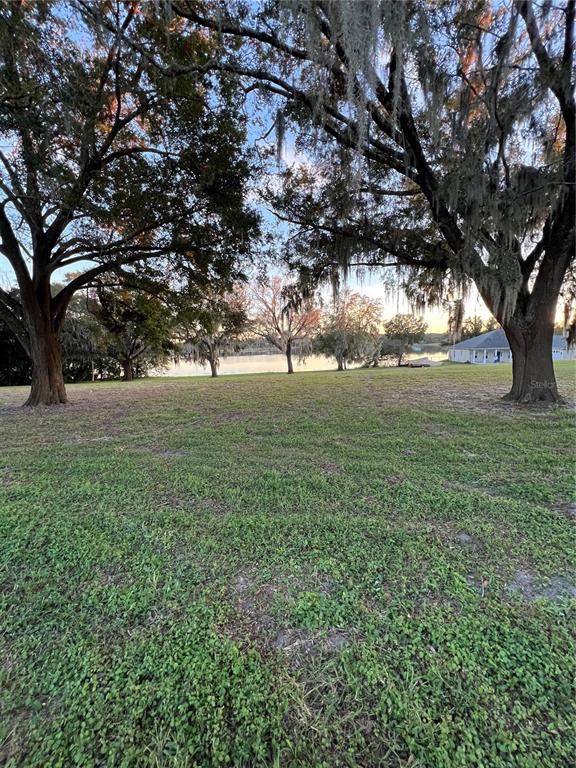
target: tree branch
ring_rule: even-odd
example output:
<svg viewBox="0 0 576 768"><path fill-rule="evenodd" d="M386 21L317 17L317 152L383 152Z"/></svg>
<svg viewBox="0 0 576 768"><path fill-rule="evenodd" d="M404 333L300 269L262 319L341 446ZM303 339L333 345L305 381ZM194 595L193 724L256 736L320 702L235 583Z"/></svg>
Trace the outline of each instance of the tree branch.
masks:
<svg viewBox="0 0 576 768"><path fill-rule="evenodd" d="M19 316L22 310L20 303L7 293L4 289L0 288L0 318L14 334L17 339L27 354L30 355L30 348L28 336L24 323Z"/></svg>
<svg viewBox="0 0 576 768"><path fill-rule="evenodd" d="M569 64L572 58L572 53L574 30L574 17L575 13L574 0L569 0L566 15L566 21L567 25L565 35L563 61L563 70L556 68L541 38L537 23L532 10L532 3L528 0L522 0L519 4L519 11L524 20L532 50L538 62L542 74L546 77L549 86L557 98L561 108L564 119L567 124L574 118L575 105L573 96L571 92L571 67L569 66L567 72L564 66L564 60ZM570 46L567 54L566 46Z"/></svg>
<svg viewBox="0 0 576 768"><path fill-rule="evenodd" d="M23 258L19 244L5 211L5 207L7 200L0 205L0 236L1 240L0 251L6 256L14 271L21 287L28 285L30 282L30 276Z"/></svg>

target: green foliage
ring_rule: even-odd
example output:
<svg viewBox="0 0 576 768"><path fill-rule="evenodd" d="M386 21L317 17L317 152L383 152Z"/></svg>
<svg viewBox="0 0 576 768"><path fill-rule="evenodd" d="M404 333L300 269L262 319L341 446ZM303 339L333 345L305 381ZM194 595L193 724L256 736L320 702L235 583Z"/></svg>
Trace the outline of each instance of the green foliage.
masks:
<svg viewBox="0 0 576 768"><path fill-rule="evenodd" d="M71 408L23 414L19 389L0 388L3 422L0 449L0 644L1 761L10 768L54 765L155 767L268 766L341 768L410 765L432 768L553 768L569 764L574 751L574 610L567 593L549 590L561 578L573 585L573 523L567 515L573 500L573 418L567 409L488 408L485 391L505 392L510 372L500 367L445 366L427 370L395 369L233 377L220 384L202 379L176 379L166 388L155 381L70 386ZM574 365L566 361L556 368L565 395L574 387ZM513 589L519 573L533 574L531 592Z"/></svg>
<svg viewBox="0 0 576 768"><path fill-rule="evenodd" d="M174 314L166 304L156 296L142 291L121 287L111 287L101 282L88 303L88 308L93 315L109 333L111 340L107 353L119 362L124 370L125 378L132 379L136 371L145 372L148 368L161 366L175 350L172 335L176 320Z"/></svg>
<svg viewBox="0 0 576 768"><path fill-rule="evenodd" d="M180 298L181 307L178 317L178 332L184 343L180 350L180 354L204 365L209 361L214 377L217 373L220 357L240 348L244 336L249 326L247 298L243 286L239 283L233 290L226 293L216 285L202 290L196 289L189 298L184 293Z"/></svg>
<svg viewBox="0 0 576 768"><path fill-rule="evenodd" d="M217 277L230 279L236 276L238 258L247 254L259 230L259 217L246 203L249 181L257 166L254 155L245 149L246 126L237 84L229 77L191 75L176 79L164 75L122 37L130 31L137 46L148 46L165 34L164 21L145 16L137 4L37 3L30 7L20 2L0 6L0 136L9 153L3 152L0 167L0 233L2 253L7 258L20 291L17 302L0 288L0 312L34 360L39 399L65 400L64 386L42 392L41 379L57 380L59 371L45 371L56 359L40 355L38 337L49 337L54 347L71 298L79 290L105 274L154 272L176 284L184 279L207 283ZM215 46L205 35L191 34L185 39L186 58L203 64ZM78 270L58 292L50 290L56 270Z"/></svg>
<svg viewBox="0 0 576 768"><path fill-rule="evenodd" d="M72 382L89 380L94 376L103 379L120 377L120 366L114 355L113 345L114 339L98 322L88 310L86 304L86 298L82 293L72 298L60 334L64 378L66 382ZM4 385L30 384L32 369L29 358L14 334L0 319L0 383ZM58 290L61 286L55 285L53 289ZM17 295L17 290L12 293Z"/></svg>
<svg viewBox="0 0 576 768"><path fill-rule="evenodd" d="M460 297L474 283L490 310L508 332L516 362L511 397L519 402L557 401L549 331L561 291L572 318L576 195L576 102L574 98L574 6L572 0L562 4L529 0L499 4L497 12L491 0L408 3L388 0L272 3L228 1L225 26L211 2L195 2L193 8L174 5L175 13L194 29L224 34L215 68L241 73L280 110L279 133L292 129L300 159L283 176L283 184L269 184L268 197L282 220L291 223L286 257L308 286L325 280L334 283L351 270L384 268L417 309Z"/></svg>
<svg viewBox="0 0 576 768"><path fill-rule="evenodd" d="M460 339L464 340L475 337L483 333L496 329L498 326L495 320L491 319L485 320L481 317L476 315L465 319L460 333Z"/></svg>
<svg viewBox="0 0 576 768"><path fill-rule="evenodd" d="M21 702L31 713L27 743L28 755L26 766L57 765L63 757L75 765L94 766L101 764L130 766L155 765L205 765L208 759L211 766L267 766L272 763L281 743L280 719L283 708L269 672L254 654L242 654L233 643L224 641L210 629L210 610L196 605L177 621L168 625L162 623L148 631L137 630L132 637L110 646L73 637L59 650L58 657L47 653L43 689L37 690L31 675L31 690L21 693ZM46 734L42 720L56 695L60 701L54 709L51 735Z"/></svg>
<svg viewBox="0 0 576 768"><path fill-rule="evenodd" d="M393 355L397 357L398 365L400 365L404 356L412 345L416 344L424 338L427 326L423 319L412 315L398 314L387 322L384 326L385 339L382 346L381 352L382 356ZM388 343L392 341L392 346Z"/></svg>
<svg viewBox="0 0 576 768"><path fill-rule="evenodd" d="M339 370L345 369L348 364L372 358L378 346L381 306L379 302L349 291L343 291L336 297L332 307L323 315L320 333L314 338L314 348L317 353L336 358Z"/></svg>
<svg viewBox="0 0 576 768"><path fill-rule="evenodd" d="M462 340L476 337L484 332L484 320L479 316L473 316L464 320L460 336Z"/></svg>
<svg viewBox="0 0 576 768"><path fill-rule="evenodd" d="M26 383L30 381L31 373L31 366L30 361L21 344L11 329L3 320L0 315L0 385L16 385ZM15 294L12 290L11 295Z"/></svg>

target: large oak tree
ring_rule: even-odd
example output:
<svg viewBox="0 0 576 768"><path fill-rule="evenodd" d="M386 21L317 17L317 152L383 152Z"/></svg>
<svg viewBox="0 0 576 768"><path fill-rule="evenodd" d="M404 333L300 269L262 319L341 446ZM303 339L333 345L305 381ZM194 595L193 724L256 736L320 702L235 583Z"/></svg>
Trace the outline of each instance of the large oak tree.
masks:
<svg viewBox="0 0 576 768"><path fill-rule="evenodd" d="M229 75L188 76L177 80L167 78L122 39L127 34L150 45L159 30L139 12L137 2L92 3L93 9L106 11L107 25L96 23L72 2L4 3L0 7L0 251L9 262L18 286L18 296L0 288L0 315L31 358L33 373L29 405L65 403L66 399L58 336L73 294L106 273L131 271L141 265L164 274L178 263L185 266L186 274L205 279L232 270L236 254L245 250L258 222L245 207L246 182L251 169L244 154L245 127ZM180 53L187 61L204 62L212 56L211 43L202 33L187 36L185 48ZM72 270L75 276L58 290L53 285Z"/></svg>
<svg viewBox="0 0 576 768"><path fill-rule="evenodd" d="M312 131L349 151L351 173L346 186L357 210L365 214L353 238L371 243L381 264L412 262L421 275L421 288L437 284L438 271L456 283L472 280L506 333L513 353L513 383L509 398L524 401L558 399L551 352L554 318L559 294L574 259L576 113L574 97L574 36L575 0L537 4L527 0L493 3L489 0L440 0L436 3L379 1L315 0L246 3L179 0L163 6L189 25L174 32L173 41L203 28L220 46L219 55L201 65L168 60L153 48L143 49L162 71L173 76L192 71L223 70L236 73L282 105L281 127L288 124L309 137ZM409 239L405 227L395 228L396 206L416 191L420 197L420 213Z"/></svg>

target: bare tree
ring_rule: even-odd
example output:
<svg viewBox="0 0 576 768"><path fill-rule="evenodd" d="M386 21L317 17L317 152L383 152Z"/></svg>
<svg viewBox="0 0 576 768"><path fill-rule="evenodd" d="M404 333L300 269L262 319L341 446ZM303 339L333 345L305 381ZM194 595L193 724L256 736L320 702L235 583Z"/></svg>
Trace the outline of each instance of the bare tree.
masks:
<svg viewBox="0 0 576 768"><path fill-rule="evenodd" d="M294 373L292 356L294 340L298 340L306 344L317 331L320 321L320 310L315 306L312 298L303 298L294 294L294 284L286 277L275 276L266 281L258 282L250 288L250 296L254 312L251 323L251 328L255 334L266 340L286 356L288 373Z"/></svg>

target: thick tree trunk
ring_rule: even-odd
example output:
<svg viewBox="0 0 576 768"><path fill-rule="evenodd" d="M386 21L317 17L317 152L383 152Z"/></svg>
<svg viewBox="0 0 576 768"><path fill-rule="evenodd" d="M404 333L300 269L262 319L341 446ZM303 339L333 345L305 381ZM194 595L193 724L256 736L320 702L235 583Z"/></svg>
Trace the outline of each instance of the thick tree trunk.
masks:
<svg viewBox="0 0 576 768"><path fill-rule="evenodd" d="M30 354L32 362L32 374L31 391L25 405L30 406L63 404L67 402L62 366L61 351L58 333L47 325L37 321L34 325L34 332L30 334Z"/></svg>
<svg viewBox="0 0 576 768"><path fill-rule="evenodd" d="M343 371L345 370L343 358L339 356L337 356L337 370L339 371Z"/></svg>
<svg viewBox="0 0 576 768"><path fill-rule="evenodd" d="M51 294L49 277L41 276L33 281L24 270L18 274L22 315L22 322L25 335L25 342L21 341L32 365L31 388L29 396L24 406L45 406L65 404L67 400L62 364L61 348L59 334L66 313L67 302L62 302L55 308L53 304Z"/></svg>
<svg viewBox="0 0 576 768"><path fill-rule="evenodd" d="M522 403L541 402L558 402L562 400L558 392L553 363L552 351L553 341L553 318L540 317L538 321L530 325L515 316L503 326L511 348L513 380L511 389L504 399Z"/></svg>
<svg viewBox="0 0 576 768"><path fill-rule="evenodd" d="M563 217L554 238L550 237L549 252L554 255L549 258L547 253L541 264L529 300L520 295L515 310L510 318L502 317L500 321L508 339L512 353L513 383L506 399L520 403L550 403L563 401L558 392L553 363L553 340L556 309L564 275L573 254L574 237L573 230L564 231L565 226L570 226Z"/></svg>
<svg viewBox="0 0 576 768"><path fill-rule="evenodd" d="M529 275L525 275L525 284L518 293L515 309L509 318L504 313L505 301L494 301L497 291L491 292L480 283L476 283L487 304L504 329L511 348L513 378L512 387L505 399L520 403L545 403L564 402L558 392L553 363L553 346L554 324L558 299L566 271L573 257L574 247L574 230L572 214L566 215L571 208L558 215L548 235L545 253L529 291ZM574 203L574 196L572 192L569 199Z"/></svg>
<svg viewBox="0 0 576 768"><path fill-rule="evenodd" d="M288 370L288 374L293 374L294 372L292 357L292 345L291 341L288 341L286 347L286 355Z"/></svg>
<svg viewBox="0 0 576 768"><path fill-rule="evenodd" d="M216 360L212 358L209 358L209 362L211 371L211 377L217 377L218 375L218 364Z"/></svg>
<svg viewBox="0 0 576 768"><path fill-rule="evenodd" d="M132 360L129 358L127 358L122 361L123 377L124 381L133 381L134 377L134 372Z"/></svg>

